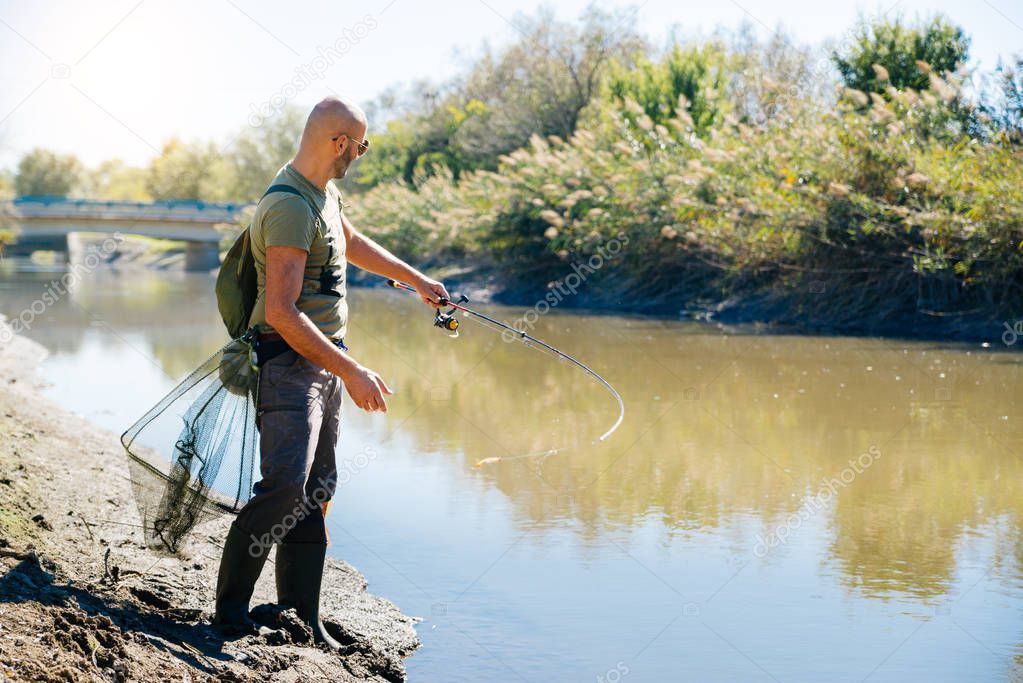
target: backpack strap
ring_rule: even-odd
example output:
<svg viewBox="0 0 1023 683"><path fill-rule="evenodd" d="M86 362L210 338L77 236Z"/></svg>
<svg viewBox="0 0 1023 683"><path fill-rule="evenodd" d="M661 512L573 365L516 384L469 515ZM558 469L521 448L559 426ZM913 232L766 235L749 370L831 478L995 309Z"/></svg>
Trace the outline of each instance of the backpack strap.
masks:
<svg viewBox="0 0 1023 683"><path fill-rule="evenodd" d="M262 195L261 200L271 193L282 192L300 197L309 205L316 217L317 223L317 233L320 233L320 226L326 226L326 222L319 210L296 188L287 184L273 184Z"/></svg>
<svg viewBox="0 0 1023 683"><path fill-rule="evenodd" d="M263 197L275 192L284 192L305 198L297 188L287 184L274 184L267 189L262 196Z"/></svg>

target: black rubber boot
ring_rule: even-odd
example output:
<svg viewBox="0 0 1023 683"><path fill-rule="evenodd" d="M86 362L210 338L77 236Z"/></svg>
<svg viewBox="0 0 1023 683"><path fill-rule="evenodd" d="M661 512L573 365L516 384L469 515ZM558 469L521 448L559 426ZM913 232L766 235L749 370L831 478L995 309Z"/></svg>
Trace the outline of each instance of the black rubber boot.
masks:
<svg viewBox="0 0 1023 683"><path fill-rule="evenodd" d="M332 649L340 649L340 644L328 634L320 618L319 605L322 579L327 547L326 543L280 543L278 547L275 563L276 584L279 605L295 608L300 618L310 626L316 643L326 645Z"/></svg>
<svg viewBox="0 0 1023 683"><path fill-rule="evenodd" d="M258 626L249 616L249 603L256 583L269 553L269 547L253 542L253 537L236 524L232 522L224 547L218 575L216 594L216 609L213 623L242 631L254 631Z"/></svg>

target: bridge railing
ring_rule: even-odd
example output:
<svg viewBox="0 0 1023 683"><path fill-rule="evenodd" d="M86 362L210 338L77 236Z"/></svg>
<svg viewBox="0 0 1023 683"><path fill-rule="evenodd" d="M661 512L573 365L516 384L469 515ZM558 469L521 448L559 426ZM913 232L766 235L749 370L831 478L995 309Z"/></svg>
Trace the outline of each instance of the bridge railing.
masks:
<svg viewBox="0 0 1023 683"><path fill-rule="evenodd" d="M7 214L13 218L84 218L106 220L126 220L153 221L169 220L202 223L231 223L236 221L248 204L238 203L220 203L189 200L172 200L148 202L113 200L76 199L64 197L42 196L23 196L6 203Z"/></svg>

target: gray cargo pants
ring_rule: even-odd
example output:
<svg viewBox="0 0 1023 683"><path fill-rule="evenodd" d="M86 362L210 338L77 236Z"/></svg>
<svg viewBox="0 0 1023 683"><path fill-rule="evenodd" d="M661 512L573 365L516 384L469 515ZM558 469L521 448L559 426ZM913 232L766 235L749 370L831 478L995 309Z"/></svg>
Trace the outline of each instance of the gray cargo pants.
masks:
<svg viewBox="0 0 1023 683"><path fill-rule="evenodd" d="M260 479L253 487L253 496L239 512L236 523L253 538L253 545L267 550L275 543L322 543L327 541L323 520L327 504L334 495L337 479L335 451L339 433L342 398L342 382L337 376L321 368L294 351L288 350L266 362L260 369L257 412L257 426L260 432ZM250 552L258 551L258 547L250 547Z"/></svg>

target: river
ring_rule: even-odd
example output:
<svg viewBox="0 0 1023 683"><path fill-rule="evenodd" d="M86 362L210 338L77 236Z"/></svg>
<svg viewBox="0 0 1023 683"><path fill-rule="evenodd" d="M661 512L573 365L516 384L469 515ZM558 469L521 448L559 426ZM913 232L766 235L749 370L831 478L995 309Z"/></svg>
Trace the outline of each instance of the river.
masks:
<svg viewBox="0 0 1023 683"><path fill-rule="evenodd" d="M407 662L411 681L997 681L1023 678L1023 358L1005 348L855 338L764 335L700 324L554 311L538 319L533 334L579 357L607 378L625 399L626 421L606 443L593 442L618 416L614 399L580 371L465 322L457 340L431 326L431 311L400 291L352 290L350 351L395 388L388 415L362 413L346 402L338 458L348 470L329 518L334 553L365 573L373 592L393 600L406 614L419 615L423 647ZM0 274L0 313L31 323L27 334L52 352L42 369L53 399L118 434L225 341L208 275L98 272L77 282L68 295L32 306L59 273L7 271ZM495 315L513 321L522 310L485 307ZM515 457L561 448L551 457Z"/></svg>

